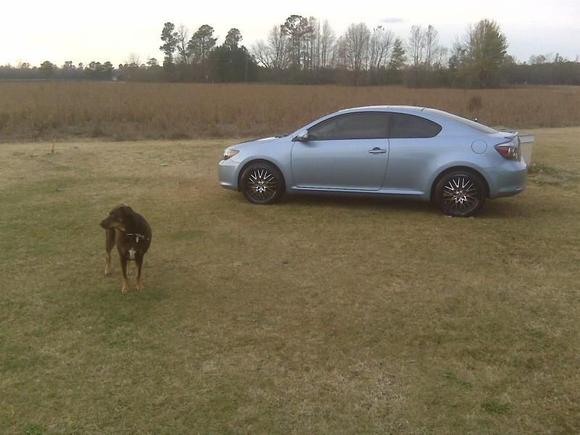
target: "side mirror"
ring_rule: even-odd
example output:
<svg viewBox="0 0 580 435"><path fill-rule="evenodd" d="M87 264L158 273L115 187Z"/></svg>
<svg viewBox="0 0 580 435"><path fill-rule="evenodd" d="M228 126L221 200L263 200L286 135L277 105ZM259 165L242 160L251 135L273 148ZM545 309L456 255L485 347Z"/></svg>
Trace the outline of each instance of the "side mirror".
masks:
<svg viewBox="0 0 580 435"><path fill-rule="evenodd" d="M309 135L308 130L301 130L293 139L293 141L303 142L308 142L310 139Z"/></svg>

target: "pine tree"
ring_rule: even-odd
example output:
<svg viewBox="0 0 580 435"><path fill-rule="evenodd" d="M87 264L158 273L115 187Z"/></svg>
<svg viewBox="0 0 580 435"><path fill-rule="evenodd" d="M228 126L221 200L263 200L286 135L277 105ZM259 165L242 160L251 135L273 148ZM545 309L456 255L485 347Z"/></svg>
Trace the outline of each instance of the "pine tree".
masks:
<svg viewBox="0 0 580 435"><path fill-rule="evenodd" d="M165 54L164 61L164 67L167 68L173 65L173 55L177 47L177 32L175 32L175 25L170 22L165 22L161 35L161 39L163 43L159 48Z"/></svg>

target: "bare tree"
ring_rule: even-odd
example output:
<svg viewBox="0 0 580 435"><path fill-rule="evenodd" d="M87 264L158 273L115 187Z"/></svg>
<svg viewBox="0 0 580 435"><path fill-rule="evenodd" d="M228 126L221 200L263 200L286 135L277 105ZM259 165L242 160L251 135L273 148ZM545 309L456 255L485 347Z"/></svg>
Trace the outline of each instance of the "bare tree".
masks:
<svg viewBox="0 0 580 435"><path fill-rule="evenodd" d="M257 59L258 64L268 69L273 69L272 61L272 57L270 48L267 43L263 40L259 40L251 47L251 51L252 55Z"/></svg>
<svg viewBox="0 0 580 435"><path fill-rule="evenodd" d="M437 65L441 65L443 62L443 58L446 54L446 50L439 44L439 40L438 31L430 24L424 32L424 38L425 56L424 63L427 68L430 69Z"/></svg>
<svg viewBox="0 0 580 435"><path fill-rule="evenodd" d="M312 70L316 70L320 68L320 43L321 31L320 22L314 17L309 17L308 24L310 32L305 35L305 52L308 54L302 57L304 61L303 66L308 69Z"/></svg>
<svg viewBox="0 0 580 435"><path fill-rule="evenodd" d="M282 70L287 69L290 63L289 52L289 44L287 35L282 30L280 26L274 26L270 31L267 41L259 41L253 46L252 51L258 63L269 69Z"/></svg>
<svg viewBox="0 0 580 435"><path fill-rule="evenodd" d="M426 43L426 36L424 31L421 26L413 25L411 28L409 39L407 45L407 53L409 54L412 66L416 68L423 64L425 59Z"/></svg>
<svg viewBox="0 0 580 435"><path fill-rule="evenodd" d="M380 26L374 29L370 37L369 44L369 69L378 69L387 65L389 60L390 55L395 39L394 33Z"/></svg>
<svg viewBox="0 0 580 435"><path fill-rule="evenodd" d="M438 31L432 25L428 25L426 29L416 25L412 26L407 46L411 61L411 65L415 69L421 68L426 69L432 69L434 66L442 64L447 52L439 43L439 38Z"/></svg>
<svg viewBox="0 0 580 435"><path fill-rule="evenodd" d="M339 44L339 55L345 68L354 72L354 77L355 85L359 83L361 72L366 69L368 61L369 44L371 33L366 24L360 23L358 24L351 24L345 33L340 39Z"/></svg>
<svg viewBox="0 0 580 435"><path fill-rule="evenodd" d="M319 66L322 68L329 68L334 60L335 55L336 41L336 36L328 21L325 21L322 27L322 31L319 38L320 49L319 54Z"/></svg>
<svg viewBox="0 0 580 435"><path fill-rule="evenodd" d="M544 64L548 62L549 62L548 57L547 55L539 54L541 55L532 55L529 59L529 64L533 65L537 65Z"/></svg>
<svg viewBox="0 0 580 435"><path fill-rule="evenodd" d="M190 63L191 58L188 47L188 43L190 39L189 31L182 23L176 31L177 46L177 50L179 57L179 63L186 64Z"/></svg>
<svg viewBox="0 0 580 435"><path fill-rule="evenodd" d="M141 65L141 60L139 55L135 53L130 53L127 60L124 62L128 65L137 67Z"/></svg>

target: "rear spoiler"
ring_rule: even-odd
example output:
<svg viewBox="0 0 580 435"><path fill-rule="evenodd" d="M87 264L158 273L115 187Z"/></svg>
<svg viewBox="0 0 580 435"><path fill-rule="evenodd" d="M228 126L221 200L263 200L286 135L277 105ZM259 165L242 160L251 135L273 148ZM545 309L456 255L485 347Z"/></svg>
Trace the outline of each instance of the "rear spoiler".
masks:
<svg viewBox="0 0 580 435"><path fill-rule="evenodd" d="M527 166L529 168L532 163L532 157L533 145L535 142L535 136L531 134L525 133L520 133L516 131L504 130L500 130L501 133L505 133L511 135L511 137L518 136L522 155L523 159Z"/></svg>
<svg viewBox="0 0 580 435"><path fill-rule="evenodd" d="M520 147L523 159L526 164L529 169L532 162L532 157L533 145L535 142L535 136L531 134L518 134L520 142Z"/></svg>
<svg viewBox="0 0 580 435"><path fill-rule="evenodd" d="M520 139L520 144L531 144L535 143L535 136L531 134L518 134L518 135Z"/></svg>

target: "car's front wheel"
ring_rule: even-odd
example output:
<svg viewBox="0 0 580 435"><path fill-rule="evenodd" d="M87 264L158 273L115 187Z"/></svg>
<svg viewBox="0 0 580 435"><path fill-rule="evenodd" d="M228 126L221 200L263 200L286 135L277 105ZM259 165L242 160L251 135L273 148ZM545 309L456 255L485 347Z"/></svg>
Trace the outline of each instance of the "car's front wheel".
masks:
<svg viewBox="0 0 580 435"><path fill-rule="evenodd" d="M240 179L240 184L241 190L248 201L255 204L270 204L275 202L280 199L284 192L284 180L280 171L273 165L267 162L254 162L247 166L242 173Z"/></svg>
<svg viewBox="0 0 580 435"><path fill-rule="evenodd" d="M437 183L435 187L435 199L442 212L447 215L457 217L466 217L471 216L481 209L485 201L486 195L486 190L485 183L479 175L473 172L465 170L456 170L445 174Z"/></svg>

